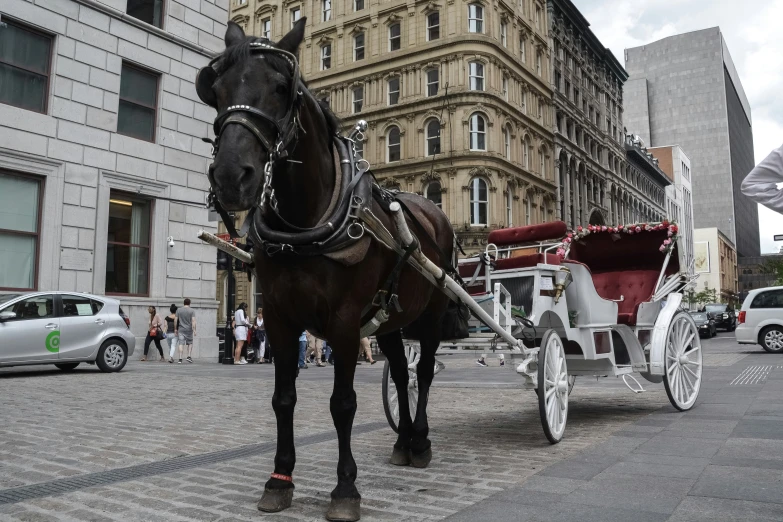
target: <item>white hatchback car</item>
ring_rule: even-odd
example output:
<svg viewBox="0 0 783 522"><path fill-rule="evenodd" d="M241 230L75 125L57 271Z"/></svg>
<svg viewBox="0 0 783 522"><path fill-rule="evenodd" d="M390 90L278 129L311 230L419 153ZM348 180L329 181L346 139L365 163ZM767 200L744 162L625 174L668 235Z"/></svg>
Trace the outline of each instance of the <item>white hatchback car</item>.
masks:
<svg viewBox="0 0 783 522"><path fill-rule="evenodd" d="M737 328L735 333L737 342L741 344L759 344L767 351L771 353L783 353L783 286L751 290L742 305L739 315Z"/></svg>
<svg viewBox="0 0 783 522"><path fill-rule="evenodd" d="M135 338L130 329L130 321L123 311L118 300L109 297L67 292L37 292L24 295L0 295L0 367L45 364L53 364L63 370L73 370L82 362L96 364L103 372L116 372L121 370L135 350Z"/></svg>

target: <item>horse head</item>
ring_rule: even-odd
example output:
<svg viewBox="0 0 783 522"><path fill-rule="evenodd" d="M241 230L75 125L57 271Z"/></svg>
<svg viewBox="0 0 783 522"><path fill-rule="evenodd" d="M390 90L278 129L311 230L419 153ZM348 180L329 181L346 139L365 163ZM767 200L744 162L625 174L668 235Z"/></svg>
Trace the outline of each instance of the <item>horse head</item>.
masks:
<svg viewBox="0 0 783 522"><path fill-rule="evenodd" d="M214 158L208 173L209 180L218 200L225 209L231 211L248 210L256 204L264 188L265 168L286 157L287 149L295 144L300 90L298 62L295 55L303 39L306 18L301 18L290 31L276 44L266 39L246 36L242 28L234 22L229 22L225 37L226 50L199 71L196 80L196 90L201 100L218 111L214 126Z"/></svg>

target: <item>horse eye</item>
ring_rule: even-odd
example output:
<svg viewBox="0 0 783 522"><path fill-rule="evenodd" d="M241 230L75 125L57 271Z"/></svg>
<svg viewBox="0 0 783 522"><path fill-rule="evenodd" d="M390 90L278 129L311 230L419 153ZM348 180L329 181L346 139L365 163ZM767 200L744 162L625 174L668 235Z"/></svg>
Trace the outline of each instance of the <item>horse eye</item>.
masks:
<svg viewBox="0 0 783 522"><path fill-rule="evenodd" d="M287 94L288 91L288 87L285 85L278 85L276 88L276 93L279 94L283 95Z"/></svg>

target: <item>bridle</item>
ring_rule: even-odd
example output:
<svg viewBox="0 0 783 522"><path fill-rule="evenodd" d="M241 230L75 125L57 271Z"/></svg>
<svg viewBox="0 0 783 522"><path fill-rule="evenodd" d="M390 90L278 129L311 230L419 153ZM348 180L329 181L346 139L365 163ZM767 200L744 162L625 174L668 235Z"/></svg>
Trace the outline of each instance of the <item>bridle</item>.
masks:
<svg viewBox="0 0 783 522"><path fill-rule="evenodd" d="M256 203L245 220L241 230L237 233L232 219L219 203L211 179L207 204L218 212L232 238L237 238L246 235L255 208L263 212L267 204L276 209L277 204L272 183L274 165L288 158L290 149L296 144L301 123L299 117L302 94L300 87L300 71L298 61L294 54L262 41L249 42L250 53L257 54L264 53L281 55L290 66L292 74L291 86L286 111L283 117L278 119L255 107L248 105L231 105L217 115L213 123L215 139L203 138L203 141L212 144L212 157L216 156L219 149L220 138L228 125L235 124L243 126L258 140L267 153L262 182ZM274 141L270 140L248 116L258 118L271 124L277 130ZM223 57L219 56L209 62L208 68L212 66Z"/></svg>

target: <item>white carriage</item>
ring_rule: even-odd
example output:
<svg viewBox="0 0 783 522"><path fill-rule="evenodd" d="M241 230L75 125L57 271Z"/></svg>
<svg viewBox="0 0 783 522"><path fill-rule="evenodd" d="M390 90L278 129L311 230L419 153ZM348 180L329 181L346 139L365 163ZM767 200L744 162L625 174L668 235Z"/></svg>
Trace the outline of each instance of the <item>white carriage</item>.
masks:
<svg viewBox="0 0 783 522"><path fill-rule="evenodd" d="M536 390L543 430L552 444L562 439L568 415L568 397L576 376L614 376L622 378L632 391L642 391L640 383L630 374L637 372L651 383L663 383L672 405L681 411L692 408L698 396L702 375L702 352L697 327L687 312L681 309L682 291L689 282L676 224L666 222L619 227L590 227L569 233L562 222L492 231L488 247L481 256L460 261L459 272L467 284L467 294L447 285L441 285L445 292L467 304L473 313L473 331L468 339L441 343L440 353L454 348L488 350L504 354L507 365L525 379L525 387ZM397 393L386 365L384 372L383 392L384 406L391 427L397 430ZM418 344L406 343L409 366L409 403L414 416L417 397ZM428 259L418 258L425 270ZM436 373L444 367L437 362ZM432 266L427 270L436 275Z"/></svg>

